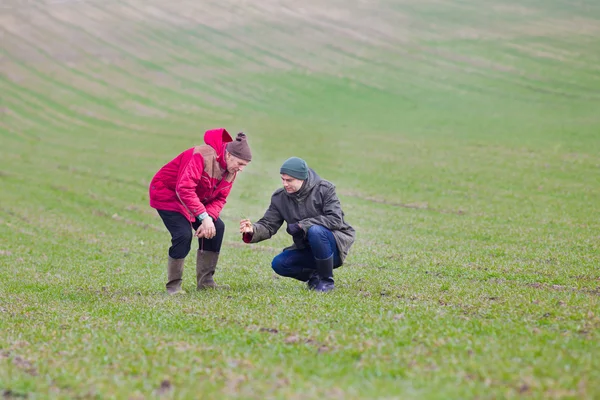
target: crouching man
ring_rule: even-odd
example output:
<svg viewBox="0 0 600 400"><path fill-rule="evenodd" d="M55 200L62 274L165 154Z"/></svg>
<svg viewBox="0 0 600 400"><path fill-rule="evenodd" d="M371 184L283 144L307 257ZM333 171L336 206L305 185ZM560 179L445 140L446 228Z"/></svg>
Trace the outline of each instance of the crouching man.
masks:
<svg viewBox="0 0 600 400"><path fill-rule="evenodd" d="M251 152L244 133L239 133L234 141L225 129L216 129L205 132L204 139L205 144L187 149L165 165L155 174L149 186L150 206L157 210L171 236L171 244L168 254L166 291L170 294L182 293L182 281L184 261L190 251L193 237L198 237L199 246L196 256L196 275L197 289L212 288L218 287L213 278L216 269L225 228L223 221L219 218L236 176L251 160Z"/></svg>
<svg viewBox="0 0 600 400"><path fill-rule="evenodd" d="M272 262L272 268L279 275L296 279L307 283L308 288L320 292L327 292L334 289L333 269L342 265L355 239L355 230L345 222L343 212L333 184L321 178L300 158L292 157L284 162L280 169L283 187L273 192L270 205L262 218L255 223L247 219L240 220L240 232L245 243L255 243L268 239L275 235L284 222L288 225L286 230L292 237L294 244L275 257Z"/></svg>

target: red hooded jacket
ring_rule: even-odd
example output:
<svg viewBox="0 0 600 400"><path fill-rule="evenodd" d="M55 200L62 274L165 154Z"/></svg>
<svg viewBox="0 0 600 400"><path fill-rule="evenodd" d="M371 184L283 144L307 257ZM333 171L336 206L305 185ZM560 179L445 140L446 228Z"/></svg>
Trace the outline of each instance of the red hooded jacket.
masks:
<svg viewBox="0 0 600 400"><path fill-rule="evenodd" d="M233 140L225 129L214 129L206 131L204 138L205 145L197 146L184 151L171 161L162 167L154 176L149 187L150 206L159 210L180 212L192 223L198 215L207 212L215 221L219 216L221 211L231 190L236 173L229 173L226 166L225 155L225 145Z"/></svg>

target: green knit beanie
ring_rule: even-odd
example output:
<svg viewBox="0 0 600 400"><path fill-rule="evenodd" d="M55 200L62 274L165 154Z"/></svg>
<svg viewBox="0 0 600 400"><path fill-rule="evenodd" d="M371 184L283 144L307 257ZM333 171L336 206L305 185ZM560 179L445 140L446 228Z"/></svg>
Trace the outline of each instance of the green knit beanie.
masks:
<svg viewBox="0 0 600 400"><path fill-rule="evenodd" d="M286 174L297 179L302 180L306 180L308 177L308 168L307 164L303 159L296 157L291 157L284 162L280 169L280 174Z"/></svg>

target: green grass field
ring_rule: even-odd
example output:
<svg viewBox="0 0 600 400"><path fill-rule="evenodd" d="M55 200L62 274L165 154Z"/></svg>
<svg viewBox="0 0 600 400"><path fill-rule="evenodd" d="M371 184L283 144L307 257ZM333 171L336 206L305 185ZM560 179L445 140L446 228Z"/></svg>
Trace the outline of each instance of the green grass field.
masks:
<svg viewBox="0 0 600 400"><path fill-rule="evenodd" d="M600 51L600 4L595 0L448 0L314 1L269 0L254 2L173 0L73 1L1 1L2 61L0 127L0 389L5 399L191 399L195 398L294 399L496 399L503 398L600 399ZM216 127L248 132L255 160L238 178L221 218L228 224L216 281L231 285L230 291L194 291L193 257L187 258L184 285L189 293L172 299L164 293L169 235L147 199L147 186L155 171L180 152L201 142L204 130ZM243 244L237 231L239 218L260 219L279 181L278 167L290 155L301 156L322 176L336 184L348 220L358 233L346 265L336 271L336 290L326 296L307 291L300 282L274 277L269 260L292 241L283 229L273 240L250 246Z"/></svg>

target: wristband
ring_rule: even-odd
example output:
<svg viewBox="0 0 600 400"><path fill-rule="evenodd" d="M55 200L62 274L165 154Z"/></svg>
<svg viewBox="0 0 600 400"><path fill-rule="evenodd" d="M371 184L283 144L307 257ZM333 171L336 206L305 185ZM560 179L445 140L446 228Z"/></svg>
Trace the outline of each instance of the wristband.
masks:
<svg viewBox="0 0 600 400"><path fill-rule="evenodd" d="M197 218L201 223L205 218L209 217L208 213L206 212L204 212L200 214L197 217Z"/></svg>

